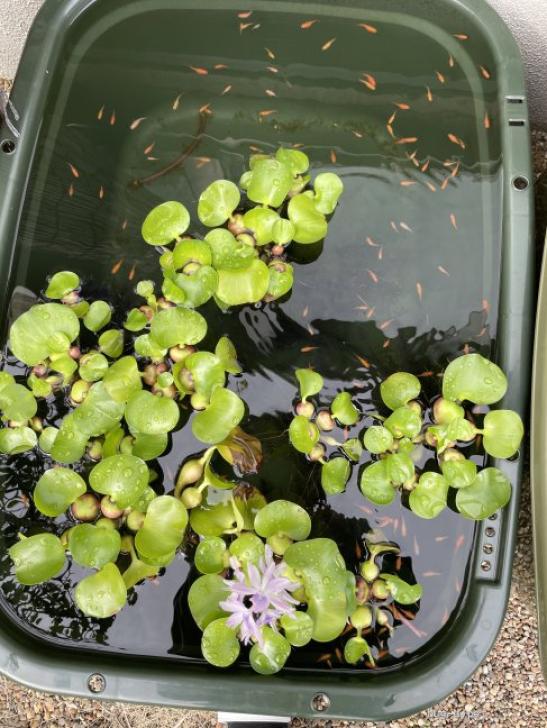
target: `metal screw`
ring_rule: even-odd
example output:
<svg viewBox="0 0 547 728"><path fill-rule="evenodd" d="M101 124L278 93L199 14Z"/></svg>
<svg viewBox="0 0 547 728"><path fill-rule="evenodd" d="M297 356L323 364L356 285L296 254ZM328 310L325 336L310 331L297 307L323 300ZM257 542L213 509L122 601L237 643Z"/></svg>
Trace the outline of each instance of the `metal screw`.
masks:
<svg viewBox="0 0 547 728"><path fill-rule="evenodd" d="M488 543L489 544L484 544L483 549L484 553L488 554L492 554L493 550L493 545Z"/></svg>
<svg viewBox="0 0 547 728"><path fill-rule="evenodd" d="M312 697L311 704L312 709L317 712L324 712L328 710L330 706L331 701L327 694L323 693L317 693Z"/></svg>
<svg viewBox="0 0 547 728"><path fill-rule="evenodd" d="M494 521L496 520L498 516L497 517L497 513L492 514L489 518L489 520Z"/></svg>
<svg viewBox="0 0 547 728"><path fill-rule="evenodd" d="M98 673L94 673L89 676L87 683L88 687L91 693L100 693L104 691L106 687L106 679L102 674Z"/></svg>
<svg viewBox="0 0 547 728"><path fill-rule="evenodd" d="M494 537L496 533L494 528L492 527L487 527L485 530L485 532L486 536L490 538Z"/></svg>
<svg viewBox="0 0 547 728"><path fill-rule="evenodd" d="M491 570L491 564L489 561L485 560L481 562L481 569L486 572Z"/></svg>

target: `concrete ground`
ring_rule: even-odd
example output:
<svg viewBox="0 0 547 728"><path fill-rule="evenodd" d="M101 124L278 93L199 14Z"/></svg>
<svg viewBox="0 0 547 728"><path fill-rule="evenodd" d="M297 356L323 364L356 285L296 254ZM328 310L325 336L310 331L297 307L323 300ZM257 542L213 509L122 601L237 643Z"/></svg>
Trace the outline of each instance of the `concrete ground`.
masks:
<svg viewBox="0 0 547 728"><path fill-rule="evenodd" d="M547 690L541 674L537 645L537 623L535 605L529 481L526 476L523 485L517 544L510 601L504 624L493 651L469 682L432 710L384 725L395 728L475 726L479 728L545 728L547 724ZM216 728L216 714L205 712L178 710L117 703L112 704L41 694L0 677L0 728L153 728ZM547 215L547 134L536 132L534 136L534 157L538 198L538 254L541 250ZM372 728L379 725L370 722L354 723L333 720L311 721L295 719L292 728L339 728L350 725L355 728Z"/></svg>

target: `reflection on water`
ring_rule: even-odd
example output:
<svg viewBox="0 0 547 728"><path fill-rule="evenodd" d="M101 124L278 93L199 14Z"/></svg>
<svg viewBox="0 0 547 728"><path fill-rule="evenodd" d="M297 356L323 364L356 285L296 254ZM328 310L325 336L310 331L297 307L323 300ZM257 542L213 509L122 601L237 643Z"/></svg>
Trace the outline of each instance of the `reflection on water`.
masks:
<svg viewBox="0 0 547 728"><path fill-rule="evenodd" d="M71 268L84 277L89 295L108 298L125 311L137 301L131 289L139 278L158 278L157 251L143 243L138 230L147 209L165 199L181 199L191 208L206 185L216 177L239 178L250 152L274 150L278 145L303 144L315 172L333 169L344 178L345 192L322 245L291 247L295 265L295 289L286 301L222 314L212 303L203 308L209 322L208 349L224 334L234 340L244 372L230 383L249 403L245 429L263 439L265 457L261 472L249 480L270 498L287 497L305 505L313 516L313 534L336 539L351 569L356 565L356 546L370 530L400 544L402 576L413 574L425 589L420 609L411 623L404 618L387 645L383 665L396 664L429 647L461 603L475 527L448 509L432 522L417 519L398 498L391 506L378 508L363 499L357 485L365 460L354 468L346 493L325 499L319 486L319 472L288 446L286 434L295 395L294 369L311 365L325 377L322 405L342 389L348 389L365 415L377 410L379 381L394 370L407 369L421 375L425 400L435 393L439 374L449 360L467 347L489 356L495 341L499 258L500 163L496 115L496 79L481 79L476 64L494 65L473 37L466 46L446 40L451 50L400 20L389 25L389 44L342 19L325 19L320 26L325 37L338 39L329 51L322 51L318 36L300 31L297 19L274 14L262 17L259 30L240 33L231 12L187 12L183 24L171 12L157 12L129 19L100 36L59 82L59 92L48 110L20 230L11 283L38 293L48 272ZM52 583L28 589L13 582L6 553L0 556L2 607L41 636L84 647L172 658L199 658L199 632L183 606L191 578L191 543L164 574L137 587L128 607L113 619L100 622L83 618L75 610L69 591L84 571L72 566ZM35 515L28 495L46 463L40 455L20 457L2 465L3 539L10 545L20 527L63 528L63 517L54 523ZM181 461L201 449L187 428L178 427L169 452L158 461L157 489L169 492ZM292 664L326 666L317 659L337 647L317 645L294 653ZM134 185L186 154L184 164L146 184ZM57 421L62 401L41 405L48 423ZM194 143L200 108L206 119L203 135ZM360 82L365 66L375 81L375 91ZM366 418L347 434L358 436L371 421ZM218 40L212 49L202 42L208 31Z"/></svg>

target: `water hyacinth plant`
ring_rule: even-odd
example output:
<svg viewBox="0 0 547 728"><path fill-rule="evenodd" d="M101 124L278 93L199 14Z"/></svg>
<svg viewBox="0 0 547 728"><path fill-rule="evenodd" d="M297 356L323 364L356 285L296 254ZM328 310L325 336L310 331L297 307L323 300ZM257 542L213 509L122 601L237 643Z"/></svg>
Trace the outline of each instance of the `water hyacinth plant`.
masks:
<svg viewBox="0 0 547 728"><path fill-rule="evenodd" d="M343 190L342 181L330 171L311 176L308 157L300 150L281 148L273 155L254 154L239 182L214 180L200 193L194 218L180 201L166 201L149 212L142 225L143 241L157 249L160 283L143 279L135 285L135 306L120 312L105 299L88 300L81 278L71 270L52 274L40 299L13 322L8 333L11 356L0 376L0 453L7 459L33 452L45 466L33 486L30 508L40 528L23 529L9 550L17 580L28 587L60 577L72 562L85 571L72 593L75 608L93 620L111 619L125 606L138 582L159 576L183 551L194 567L186 604L200 631L203 657L215 667L229 667L243 654L257 673L271 675L283 668L295 648L336 641L346 664L372 669L382 653L381 645L400 623L400 607L418 608L423 589L390 557L400 552L393 542L364 540L354 561L342 555L341 544L319 535L303 500L268 499L253 483L265 456L261 440L250 429L236 347L228 336L212 337L203 306L214 304L222 311L249 305L275 306L290 294L297 271L295 249L322 241ZM466 518L483 519L508 502L512 486L500 470L491 466L480 471L464 450L479 439L485 452L495 458L513 457L524 433L519 415L508 410L475 411L472 405L488 406L502 399L508 383L500 369L476 353L456 358L445 370L441 396L431 404L421 399L420 381L411 374L393 373L379 387L386 411L358 436L346 436L364 417L349 391L338 391L324 404L324 377L311 369L295 369L300 394L283 438L318 472L325 497L345 492L354 469L360 467L361 492L378 506L392 502L400 490L405 505L422 518L433 518L446 507L452 487L457 510ZM155 461L170 450L173 433L185 427L197 442L196 452L182 462L173 480L158 488ZM435 451L439 471L416 472L416 449ZM202 236L187 233L201 224ZM62 402L60 413L49 405ZM360 466L365 455L373 461Z"/></svg>

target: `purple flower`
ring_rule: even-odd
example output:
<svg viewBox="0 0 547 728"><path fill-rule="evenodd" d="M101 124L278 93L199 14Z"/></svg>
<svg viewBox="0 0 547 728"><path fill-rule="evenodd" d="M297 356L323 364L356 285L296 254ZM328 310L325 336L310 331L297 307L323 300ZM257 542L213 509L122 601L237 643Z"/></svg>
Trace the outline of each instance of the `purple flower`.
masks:
<svg viewBox="0 0 547 728"><path fill-rule="evenodd" d="M285 563L276 564L271 548L266 544L264 557L259 560L258 567L251 563L247 564L246 573L241 569L239 561L235 558L230 558L230 565L233 570L233 579L223 580L230 591L228 598L220 603L220 607L230 614L226 625L238 630L239 639L245 644L256 642L262 646L263 642L261 627L267 626L277 629L277 622L282 615L294 616L295 607L299 602L289 594L298 588L299 584L284 577Z"/></svg>

